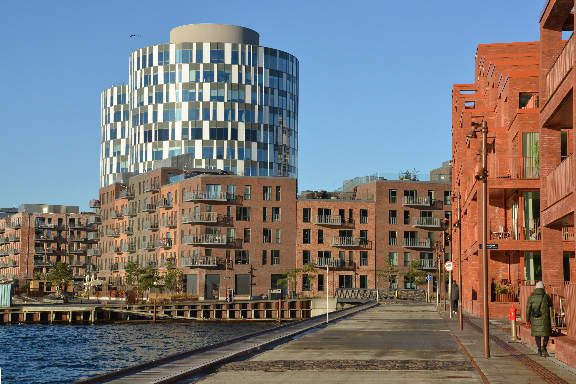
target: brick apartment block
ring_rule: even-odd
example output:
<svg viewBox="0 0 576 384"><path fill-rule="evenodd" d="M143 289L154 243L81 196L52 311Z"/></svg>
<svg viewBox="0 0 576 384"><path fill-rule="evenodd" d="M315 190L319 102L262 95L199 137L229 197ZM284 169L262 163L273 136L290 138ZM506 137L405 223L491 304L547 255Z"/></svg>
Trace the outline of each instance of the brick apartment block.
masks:
<svg viewBox="0 0 576 384"><path fill-rule="evenodd" d="M97 246L98 239L96 216L92 213L78 213L78 207L39 205L21 205L19 212L8 217L0 219L0 280L17 280L23 284L34 277L35 273L45 274L48 270L58 262L64 262L70 265L75 280L79 281L84 280L86 273L96 272L94 258L90 251Z"/></svg>

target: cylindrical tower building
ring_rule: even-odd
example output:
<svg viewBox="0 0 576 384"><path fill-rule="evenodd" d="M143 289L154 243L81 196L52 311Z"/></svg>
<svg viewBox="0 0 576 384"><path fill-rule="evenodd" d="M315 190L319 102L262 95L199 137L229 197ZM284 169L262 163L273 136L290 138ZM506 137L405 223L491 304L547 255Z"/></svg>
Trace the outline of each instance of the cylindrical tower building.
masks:
<svg viewBox="0 0 576 384"><path fill-rule="evenodd" d="M239 175L297 177L298 123L298 59L286 52L260 46L258 33L250 29L236 26L215 24L194 24L174 28L170 34L170 43L140 48L130 55L128 85L116 86L105 90L102 95L101 180L102 187L121 180L123 172L141 173L152 170L156 161L183 154L191 154L191 167L229 170Z"/></svg>

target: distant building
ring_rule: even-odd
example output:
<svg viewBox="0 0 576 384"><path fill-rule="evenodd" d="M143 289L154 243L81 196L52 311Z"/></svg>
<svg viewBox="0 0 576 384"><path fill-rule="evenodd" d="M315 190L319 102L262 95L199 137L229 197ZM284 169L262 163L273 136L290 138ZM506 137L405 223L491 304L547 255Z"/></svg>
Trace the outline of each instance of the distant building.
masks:
<svg viewBox="0 0 576 384"><path fill-rule="evenodd" d="M442 163L442 167L434 169L430 171L430 182L437 183L445 183L452 184L452 161L450 160Z"/></svg>

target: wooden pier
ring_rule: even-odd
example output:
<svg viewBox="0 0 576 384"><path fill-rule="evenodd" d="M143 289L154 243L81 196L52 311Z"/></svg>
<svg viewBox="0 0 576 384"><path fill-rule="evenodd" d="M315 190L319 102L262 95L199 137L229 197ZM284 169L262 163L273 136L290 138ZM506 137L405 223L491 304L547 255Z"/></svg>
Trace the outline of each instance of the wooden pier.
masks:
<svg viewBox="0 0 576 384"><path fill-rule="evenodd" d="M268 300L224 302L220 301L201 301L153 305L153 303L124 305L117 304L103 305L92 305L88 304L76 305L26 305L4 308L0 308L0 324L33 324L37 323L50 324L87 324L146 320L168 320L183 321L187 320L204 321L251 321L298 320L311 318L311 301L307 299L295 300Z"/></svg>

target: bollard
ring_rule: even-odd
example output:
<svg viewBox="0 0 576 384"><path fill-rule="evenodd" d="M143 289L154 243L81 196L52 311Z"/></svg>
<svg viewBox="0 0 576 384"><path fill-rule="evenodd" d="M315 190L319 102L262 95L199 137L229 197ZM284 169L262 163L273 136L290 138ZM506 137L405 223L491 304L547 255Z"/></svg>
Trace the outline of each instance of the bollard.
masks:
<svg viewBox="0 0 576 384"><path fill-rule="evenodd" d="M156 299L154 299L153 304L153 321L155 324L156 320Z"/></svg>
<svg viewBox="0 0 576 384"><path fill-rule="evenodd" d="M512 306L509 311L509 319L511 322L511 339L512 341L516 341L517 340L516 327L516 308L513 306Z"/></svg>

